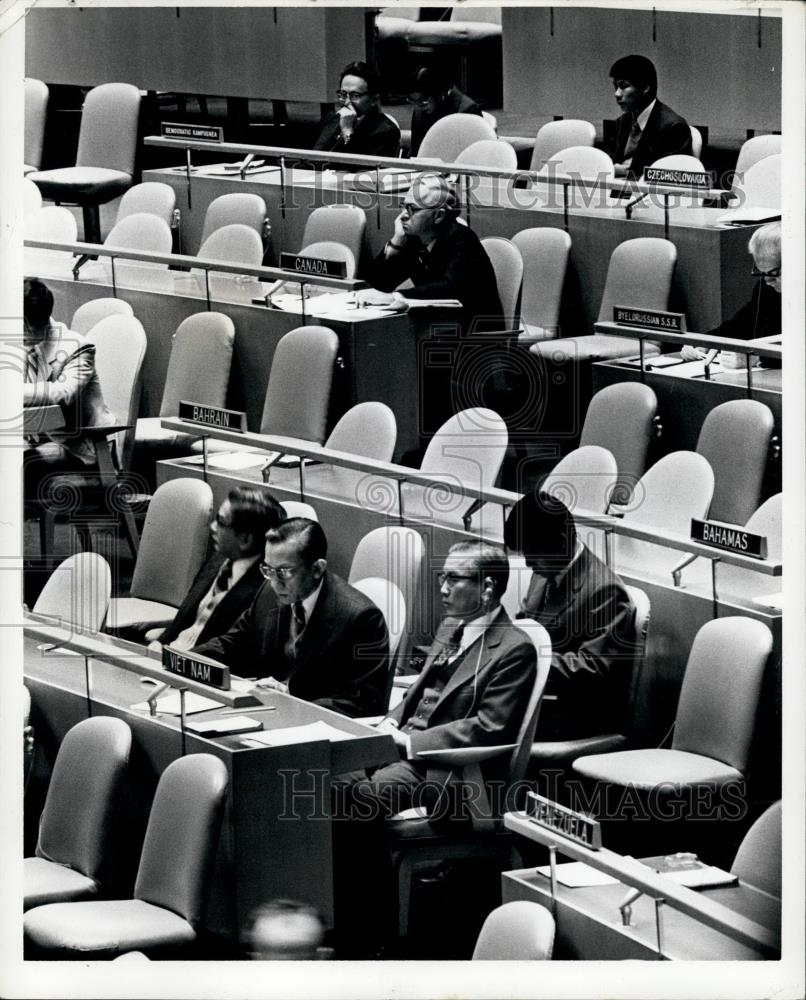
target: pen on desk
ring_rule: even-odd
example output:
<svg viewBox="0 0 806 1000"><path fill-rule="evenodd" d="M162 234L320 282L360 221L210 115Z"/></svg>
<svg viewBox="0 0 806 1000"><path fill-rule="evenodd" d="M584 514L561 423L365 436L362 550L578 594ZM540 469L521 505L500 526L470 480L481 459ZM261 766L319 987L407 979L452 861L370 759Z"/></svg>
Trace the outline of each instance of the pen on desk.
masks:
<svg viewBox="0 0 806 1000"><path fill-rule="evenodd" d="M220 715L238 715L251 712L272 711L276 710L276 706L270 706L260 705L256 706L232 709L226 709L219 712Z"/></svg>

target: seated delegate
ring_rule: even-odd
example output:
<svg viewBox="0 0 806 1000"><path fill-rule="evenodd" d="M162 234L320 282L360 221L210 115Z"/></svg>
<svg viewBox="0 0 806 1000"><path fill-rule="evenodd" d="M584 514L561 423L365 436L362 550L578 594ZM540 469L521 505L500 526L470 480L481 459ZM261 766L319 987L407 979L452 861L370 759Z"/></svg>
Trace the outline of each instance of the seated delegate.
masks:
<svg viewBox="0 0 806 1000"><path fill-rule="evenodd" d="M475 101L457 88L445 66L437 65L431 67L420 67L415 75L414 84L408 100L414 107L411 120L410 156L416 157L424 137L433 124L448 115L457 113L481 115L481 109Z"/></svg>
<svg viewBox="0 0 806 1000"><path fill-rule="evenodd" d="M396 122L382 111L380 104L380 79L376 71L363 62L352 62L342 72L336 96L336 110L327 117L313 148L319 150L391 157L398 157L400 143L400 130Z"/></svg>

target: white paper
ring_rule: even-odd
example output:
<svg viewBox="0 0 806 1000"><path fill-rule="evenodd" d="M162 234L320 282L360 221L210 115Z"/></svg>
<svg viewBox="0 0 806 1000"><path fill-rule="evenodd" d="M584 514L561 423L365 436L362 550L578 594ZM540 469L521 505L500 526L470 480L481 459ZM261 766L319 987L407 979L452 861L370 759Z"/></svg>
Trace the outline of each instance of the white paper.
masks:
<svg viewBox="0 0 806 1000"><path fill-rule="evenodd" d="M208 456L208 467L231 471L235 471L264 465L271 457L273 453L259 452L261 453L237 451L236 452L218 453Z"/></svg>
<svg viewBox="0 0 806 1000"><path fill-rule="evenodd" d="M570 862L557 865L556 869L558 882L567 887L573 888L617 884L619 880L582 862ZM550 879L550 865L537 867L537 872Z"/></svg>
<svg viewBox="0 0 806 1000"><path fill-rule="evenodd" d="M187 690L185 694L185 714L188 715L220 708L220 702ZM173 690L157 699L156 704L156 711L161 714L180 716L181 712L179 691ZM149 706L146 701L131 706L133 710L149 712Z"/></svg>
<svg viewBox="0 0 806 1000"><path fill-rule="evenodd" d="M249 740L258 743L270 746L280 746L324 740L335 741L354 738L354 734L340 730L321 720L310 724L292 727L267 730L249 735Z"/></svg>

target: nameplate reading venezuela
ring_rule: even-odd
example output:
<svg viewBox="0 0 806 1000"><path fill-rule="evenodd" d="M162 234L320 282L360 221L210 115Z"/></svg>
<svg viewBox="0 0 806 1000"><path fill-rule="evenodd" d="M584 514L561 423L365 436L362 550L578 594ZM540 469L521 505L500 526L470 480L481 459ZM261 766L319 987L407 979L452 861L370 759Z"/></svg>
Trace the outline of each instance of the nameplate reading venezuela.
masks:
<svg viewBox="0 0 806 1000"><path fill-rule="evenodd" d="M613 309L613 319L615 323L622 325L661 330L669 332L681 333L685 332L685 315L681 313L675 313L663 311L620 306L616 305Z"/></svg>
<svg viewBox="0 0 806 1000"><path fill-rule="evenodd" d="M211 126L168 123L162 122L161 127L161 136L166 138L183 139L219 143L223 142L223 126Z"/></svg>
<svg viewBox="0 0 806 1000"><path fill-rule="evenodd" d="M751 533L731 525L703 520L691 519L691 540L738 554L765 559L767 555L767 537Z"/></svg>
<svg viewBox="0 0 806 1000"><path fill-rule="evenodd" d="M346 277L346 262L288 253L280 253L280 264L281 268L312 276L340 278Z"/></svg>
<svg viewBox="0 0 806 1000"><path fill-rule="evenodd" d="M163 646L162 659L162 666L170 672L220 690L230 690L230 672L229 667L204 657L174 650L171 645Z"/></svg>
<svg viewBox="0 0 806 1000"><path fill-rule="evenodd" d="M586 814L576 812L555 802L533 792L528 792L526 810L531 821L544 828L576 842L593 850L598 850L602 847L600 823Z"/></svg>
<svg viewBox="0 0 806 1000"><path fill-rule="evenodd" d="M715 180L713 172L649 167L644 170L643 180L648 183L654 183L692 187L705 190L712 188Z"/></svg>
<svg viewBox="0 0 806 1000"><path fill-rule="evenodd" d="M246 414L242 411L237 411L185 401L180 401L179 408L179 418L206 426L224 429L235 432L242 433L246 431Z"/></svg>

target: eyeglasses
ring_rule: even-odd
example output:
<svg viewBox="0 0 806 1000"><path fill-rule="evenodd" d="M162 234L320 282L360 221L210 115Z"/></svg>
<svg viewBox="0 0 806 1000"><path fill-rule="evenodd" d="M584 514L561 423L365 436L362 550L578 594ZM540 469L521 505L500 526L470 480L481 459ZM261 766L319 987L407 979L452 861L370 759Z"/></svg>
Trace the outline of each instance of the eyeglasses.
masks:
<svg viewBox="0 0 806 1000"><path fill-rule="evenodd" d="M754 265L751 271L752 276L756 277L777 278L781 276L781 267L771 269L767 271L763 271L759 269Z"/></svg>
<svg viewBox="0 0 806 1000"><path fill-rule="evenodd" d="M410 203L404 203L403 208L407 216L412 216L418 212L425 210L427 210L430 206L414 204Z"/></svg>
<svg viewBox="0 0 806 1000"><path fill-rule="evenodd" d="M417 97L410 96L406 99L408 103L414 106L422 108L427 107L431 99L431 98L426 96L417 98Z"/></svg>
<svg viewBox="0 0 806 1000"><path fill-rule="evenodd" d="M337 90L335 95L337 100L343 102L350 101L355 102L364 96L368 96L368 92L352 92L341 90Z"/></svg>
<svg viewBox="0 0 806 1000"><path fill-rule="evenodd" d="M438 574L437 579L440 587L446 585L450 588L452 588L459 582L463 580L478 582L478 576L464 575L453 573L446 573L442 572Z"/></svg>
<svg viewBox="0 0 806 1000"><path fill-rule="evenodd" d="M298 572L301 567L293 567L283 566L275 568L264 562L260 562L259 568L261 575L266 579L278 579L282 581L288 581Z"/></svg>

